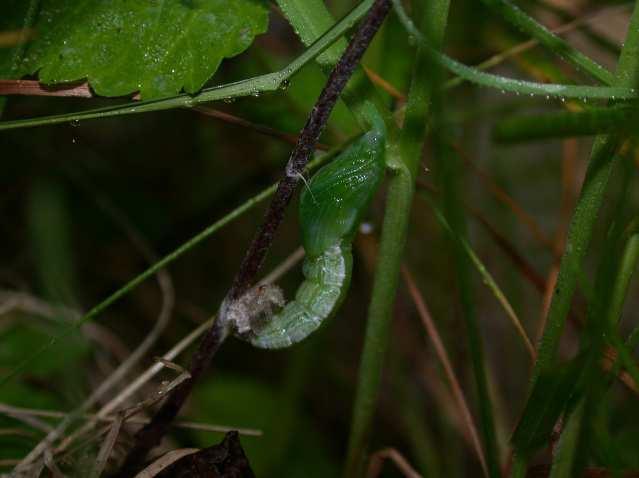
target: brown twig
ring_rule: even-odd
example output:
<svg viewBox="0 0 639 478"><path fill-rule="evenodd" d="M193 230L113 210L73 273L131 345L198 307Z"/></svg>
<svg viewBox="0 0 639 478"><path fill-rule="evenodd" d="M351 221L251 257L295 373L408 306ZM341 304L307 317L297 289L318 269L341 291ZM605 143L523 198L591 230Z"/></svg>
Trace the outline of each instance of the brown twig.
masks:
<svg viewBox="0 0 639 478"><path fill-rule="evenodd" d="M284 177L279 181L277 189L261 226L248 251L233 282L228 298L232 301L240 297L253 283L270 247L276 230L282 222L285 210L292 197L304 169L310 158L315 145L328 120L330 114L348 80L355 69L390 8L389 0L376 0L351 42L330 75L327 82L310 114L287 164Z"/></svg>
<svg viewBox="0 0 639 478"><path fill-rule="evenodd" d="M390 9L390 2L386 0L377 0L366 15L342 56L331 73L301 133L288 161L284 175L280 182L266 214L265 218L247 252L226 298L225 303L234 301L250 288L254 282L274 238L274 234L281 223L287 206L291 200L302 173L328 120L329 116L341 93L371 41ZM192 358L190 368L191 378L178 387L167 399L155 415L150 423L136 434L136 443L127 456L118 476L123 477L131 476L143 461L149 451L159 443L191 392L195 383L209 366L213 357L227 336L227 326L223 317L224 311L222 307L220 317L208 331Z"/></svg>

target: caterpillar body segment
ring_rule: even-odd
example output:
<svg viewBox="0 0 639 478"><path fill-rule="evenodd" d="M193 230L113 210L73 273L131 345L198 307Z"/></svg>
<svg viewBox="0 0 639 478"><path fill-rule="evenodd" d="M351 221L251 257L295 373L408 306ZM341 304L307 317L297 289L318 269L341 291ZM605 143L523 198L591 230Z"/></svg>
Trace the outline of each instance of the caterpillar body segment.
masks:
<svg viewBox="0 0 639 478"><path fill-rule="evenodd" d="M353 260L351 245L360 222L383 177L385 168L384 160L385 138L383 121L372 121L372 129L355 141L332 162L321 169L314 175L301 195L299 211L302 242L306 255L303 267L304 280L296 292L295 299L282 306L283 298L280 289L275 286L256 286L235 304L230 305L229 319L234 325L236 335L259 348L274 349L287 347L304 339L313 332L329 317L334 315L346 296L350 284ZM279 311L273 314L273 309L280 307Z"/></svg>
<svg viewBox="0 0 639 478"><path fill-rule="evenodd" d="M250 340L253 345L260 348L274 349L287 347L302 340L316 330L327 317L331 316L345 298L350 282L352 267L352 256L350 244L333 246L319 256L305 260L303 271L305 279L298 289L294 300L286 304L282 310L268 319L262 327L257 326L253 328L253 335Z"/></svg>

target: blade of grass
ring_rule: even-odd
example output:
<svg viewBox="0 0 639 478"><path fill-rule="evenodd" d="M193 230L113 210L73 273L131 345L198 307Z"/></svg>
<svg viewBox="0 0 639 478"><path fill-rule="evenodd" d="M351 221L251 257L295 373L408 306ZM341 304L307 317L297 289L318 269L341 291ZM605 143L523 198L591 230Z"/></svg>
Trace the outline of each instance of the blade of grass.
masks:
<svg viewBox="0 0 639 478"><path fill-rule="evenodd" d="M575 9L571 9L568 4L559 4L552 1L542 0L537 0L536 5L547 13L555 15L563 21L568 21L569 23L580 22L584 27L581 32L593 43L618 58L620 49L618 44L604 34L601 33L591 25L589 19L602 16L614 14L629 9L632 5L627 2L617 5L605 6L599 10L590 14L575 16Z"/></svg>
<svg viewBox="0 0 639 478"><path fill-rule="evenodd" d="M350 433L347 458L344 470L344 477L360 476L362 469L380 385L383 362L389 339L392 310L398 285L402 257L407 234L410 212L415 186L415 182L425 136L433 85L431 81L431 65L422 48L418 48L408 96L405 120L398 147L391 143L387 149L387 164L393 172L389 177L385 212L380 243L379 258L375 275L360 365ZM449 0L437 0L424 4L424 19L436 45L442 44L447 21Z"/></svg>
<svg viewBox="0 0 639 478"><path fill-rule="evenodd" d="M579 200L576 206L568 233L565 251L561 261L554 295L549 310L545 329L538 350L538 357L532 372L533 385L540 373L553 367L559 342L577 283L581 264L585 256L605 193L610 175L615 163L616 153L620 140L616 135L608 136L598 137L593 146L591 157ZM618 65L615 84L627 87L639 87L639 4L635 4L625 43L622 49ZM516 455L512 476L518 478L525 476L528 459L527 455Z"/></svg>
<svg viewBox="0 0 639 478"><path fill-rule="evenodd" d="M75 122L108 117L157 111L184 107L188 108L202 103L253 95L265 92L277 91L307 63L325 51L358 21L371 5L373 0L363 0L358 6L329 30L300 56L280 71L206 89L193 96L185 94L155 100L143 101L73 113L20 120L0 122L0 130ZM462 64L434 50L430 50L434 59L443 66L465 80L489 87L517 93L568 98L597 99L630 99L638 96L634 88L614 87L582 86L555 84L544 84L506 78L486 73ZM417 38L423 38L406 15L400 13L400 17L409 31L413 35L417 34ZM403 12L397 0L393 0L399 13Z"/></svg>
<svg viewBox="0 0 639 478"><path fill-rule="evenodd" d="M472 277L470 273L471 260L462 244L466 236L466 223L459 191L459 184L462 176L459 157L453 153L447 142L443 138L446 119L441 111L443 105L436 103L438 118L437 123L441 125L435 140L435 157L436 177L441 189L441 210L432 202L431 206L436 212L437 219L443 224L452 241L449 253L452 257L456 281L461 303L461 312L465 326L465 333L468 346L478 404L483 446L488 465L488 474L491 478L498 477L500 473L500 467L495 430L494 415L494 407L488 388L488 378L481 334L477 320Z"/></svg>
<svg viewBox="0 0 639 478"><path fill-rule="evenodd" d="M617 274L614 282L611 300L607 310L607 317L606 322L609 327L616 327L621 319L624 304L628 294L629 285L637 265L639 258L639 218L635 218L631 223L627 230L627 234L628 238L625 244L621 257Z"/></svg>
<svg viewBox="0 0 639 478"><path fill-rule="evenodd" d="M480 70L486 70L494 67L500 64L506 60L521 54L533 48L539 44L538 40L532 39L513 46L505 51L496 54L484 61L474 67ZM552 33L556 34L569 32L581 26L586 26L586 32L592 31L588 28L587 24L601 19L604 14L609 12L614 9L619 9L619 7L609 7L592 14L580 17L572 20L552 30ZM456 87L464 82L464 78L459 77L446 81L445 88L451 88ZM618 48L615 54L618 55ZM621 7L626 8L626 6Z"/></svg>
<svg viewBox="0 0 639 478"><path fill-rule="evenodd" d="M317 42L323 32L329 30L335 21L323 1L319 0L276 0L282 12L302 41L309 48ZM392 143L397 128L391 114L382 98L378 94L373 84L368 78L363 69L359 64L342 94L341 98L354 116L359 125L365 130L369 127L369 109L371 101L383 118ZM322 55L316 57L316 62L327 76L346 46L346 40L340 39ZM371 0L362 3L372 4Z"/></svg>
<svg viewBox="0 0 639 478"><path fill-rule="evenodd" d="M541 369L553 366L557 345L576 285L580 267L588 246L611 171L615 163L616 151L620 141L618 136L598 137L593 148L592 155L580 197L576 206L568 234L566 250L562 258L555 293L550 307L546 329L539 348L539 356L533 374L533 381ZM618 75L620 84L639 84L639 6L636 6L626 43L621 56Z"/></svg>
<svg viewBox="0 0 639 478"><path fill-rule="evenodd" d="M151 277L221 229L239 217L246 212L267 199L274 194L277 185L274 184L259 193L202 231L156 262L91 309L63 332L50 338L47 342L38 348L26 359L17 365L9 372L0 377L0 387L5 383L26 369L32 361L63 339L71 334L83 324L94 319L146 280ZM325 163L338 152L334 151L309 162L309 170L313 170Z"/></svg>
<svg viewBox="0 0 639 478"><path fill-rule="evenodd" d="M433 202L429 200L438 221L454 241L458 242L461 247L462 252L466 255L481 276L484 282L491 291L502 307L521 339L528 353L534 362L536 355L535 349L517 315L505 295L483 263L475 253L464 236L454 231L440 208Z"/></svg>
<svg viewBox="0 0 639 478"><path fill-rule="evenodd" d="M513 25L525 33L530 35L551 52L565 59L579 70L581 70L603 83L609 85L614 83L614 75L609 71L553 33L522 10L507 0L482 0L482 2Z"/></svg>
<svg viewBox="0 0 639 478"><path fill-rule="evenodd" d="M627 345L619 338L618 333L614 332L609 334L607 338L609 343L617 351L620 362L634 381L635 384L639 384L639 366L633 358L632 354Z"/></svg>
<svg viewBox="0 0 639 478"><path fill-rule="evenodd" d="M550 473L549 478L570 478L575 476L574 471L575 460L577 452L582 423L582 418L584 410L584 403L582 402L569 416L560 437Z"/></svg>
<svg viewBox="0 0 639 478"><path fill-rule="evenodd" d="M622 85L607 87L558 84L546 84L508 78L484 72L472 67L467 66L433 49L423 35L415 26L404 10L399 0L392 0L399 17L407 31L411 35L424 45L432 59L444 68L468 81L484 86L520 94L539 95L549 97L595 99L632 99L638 96L635 87Z"/></svg>
<svg viewBox="0 0 639 478"><path fill-rule="evenodd" d="M592 108L579 112L562 111L538 115L519 116L503 120L497 123L493 132L493 138L497 141L505 143L512 143L543 139L593 135L609 133L621 130L629 134L634 128L636 131L637 119L636 107L618 106L606 108Z"/></svg>

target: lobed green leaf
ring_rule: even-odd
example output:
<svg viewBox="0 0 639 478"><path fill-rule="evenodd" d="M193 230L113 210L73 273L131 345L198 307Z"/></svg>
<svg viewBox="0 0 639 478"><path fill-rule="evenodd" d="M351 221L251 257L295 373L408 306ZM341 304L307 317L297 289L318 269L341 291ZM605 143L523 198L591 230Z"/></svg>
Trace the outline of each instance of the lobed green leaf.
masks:
<svg viewBox="0 0 639 478"><path fill-rule="evenodd" d="M18 71L18 76L37 73L41 82L48 85L87 80L96 93L106 96L124 96L139 91L143 98L153 98L175 94L183 89L189 93L197 92L216 71L222 59L237 55L249 47L255 36L265 31L268 25L268 11L265 4L258 0L193 0L188 2L177 0L152 1L148 0L116 0L107 2L100 0L44 0L35 27L35 38L27 47ZM0 71L4 76L9 72Z"/></svg>

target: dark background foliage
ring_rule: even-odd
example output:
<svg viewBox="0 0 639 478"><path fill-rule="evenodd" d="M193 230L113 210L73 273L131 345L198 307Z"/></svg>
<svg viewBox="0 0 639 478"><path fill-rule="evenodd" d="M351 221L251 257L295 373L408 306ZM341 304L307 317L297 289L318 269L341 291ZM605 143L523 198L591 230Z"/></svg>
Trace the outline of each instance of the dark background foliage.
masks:
<svg viewBox="0 0 639 478"><path fill-rule="evenodd" d="M0 132L0 292L19 292L30 299L84 312L149 265L134 239L141 236L156 258L164 255L278 179L292 145L276 138L190 110L174 110L126 117ZM193 421L262 430L263 436L240 438L258 476L337 477L344 457L375 258L373 249L383 211L382 190L367 216L373 232L356 238L352 289L340 313L304 343L284 351L261 351L237 340L229 340L189 402L183 418ZM516 96L464 85L443 96L450 139L467 159L457 180L465 202L479 211L546 282L553 272L553 247L559 247L582 179L591 138L567 139L513 145L498 144L490 135L495 124L510 114L540 112L562 108L561 101ZM479 476L480 469L439 364L404 286L400 288L371 448L396 447L425 476ZM73 333L29 364L25 372L0 386L0 404L64 411L72 410L143 339L156 321L163 295L154 280L149 280L99 317L93 329ZM171 322L133 377L218 309L265 209L261 204L168 267L176 297ZM406 259L432 312L475 416L477 410L450 242L420 194L414 204ZM526 400L530 362L523 346L496 300L473 271L475 305L485 346L502 460L506 461L509 439ZM317 66L309 63L286 91L211 105L218 110L292 134L297 134L325 80ZM445 50L467 64L474 64L527 38L474 1L452 2ZM596 36L582 30L568 34L568 39L609 67L613 67L630 9L614 9L615 2L578 2L570 6L563 2L526 2L526 7L547 25L556 26L594 11L612 10L592 22ZM639 410L634 393L618 381L607 395L602 421L607 430L589 464L606 468L639 469ZM472 244L509 299L531 337L537 338L544 300L472 213L467 221ZM226 60L208 84L220 84L276 69L303 50L289 24L272 7L269 27L243 55ZM4 310L9 295L2 295L0 305L0 370L4 376L50 337L67 329L68 317L57 308L49 319L20 309ZM407 90L414 47L394 14L389 17L363 63L401 92ZM581 77L551 54L537 47L498 66L498 73L558 82ZM113 104L113 100L46 97L10 97L2 119L33 117ZM14 432L0 434L0 461L23 457L44 434L0 413L0 428ZM296 207L293 203L267 261L265 271L278 264L299 245ZM339 104L321 141L335 147L359 131L346 108ZM175 428L167 448L211 446L222 438L215 433ZM494 182L533 218L550 247L533 234L522 213L516 214L494 194ZM637 294L631 285L622 327L625 332L636 325ZM64 463L70 470L96 452L99 441L71 453ZM562 343L562 354L569 358L577 348L578 330L569 324ZM427 146L420 180L432 183L431 158L436 149L432 139ZM297 267L280 280L289 297L302 277ZM328 3L336 17L348 11L353 2L337 0ZM636 175L633 168L613 176L612 192L619 190L625 174ZM606 228L597 230L592 250L604 248ZM380 88L389 106L399 106L398 100ZM638 202L633 187L627 204L630 212ZM144 389L138 399L154 391L158 381ZM547 450L537 458L541 464L551 461ZM583 310L586 299L579 295L575 307ZM597 266L594 259L586 265L587 274ZM387 465L384 477L398 474ZM607 203L601 217L608 217L611 207ZM0 15L14 7L0 6ZM184 354L175 362L187 364Z"/></svg>

